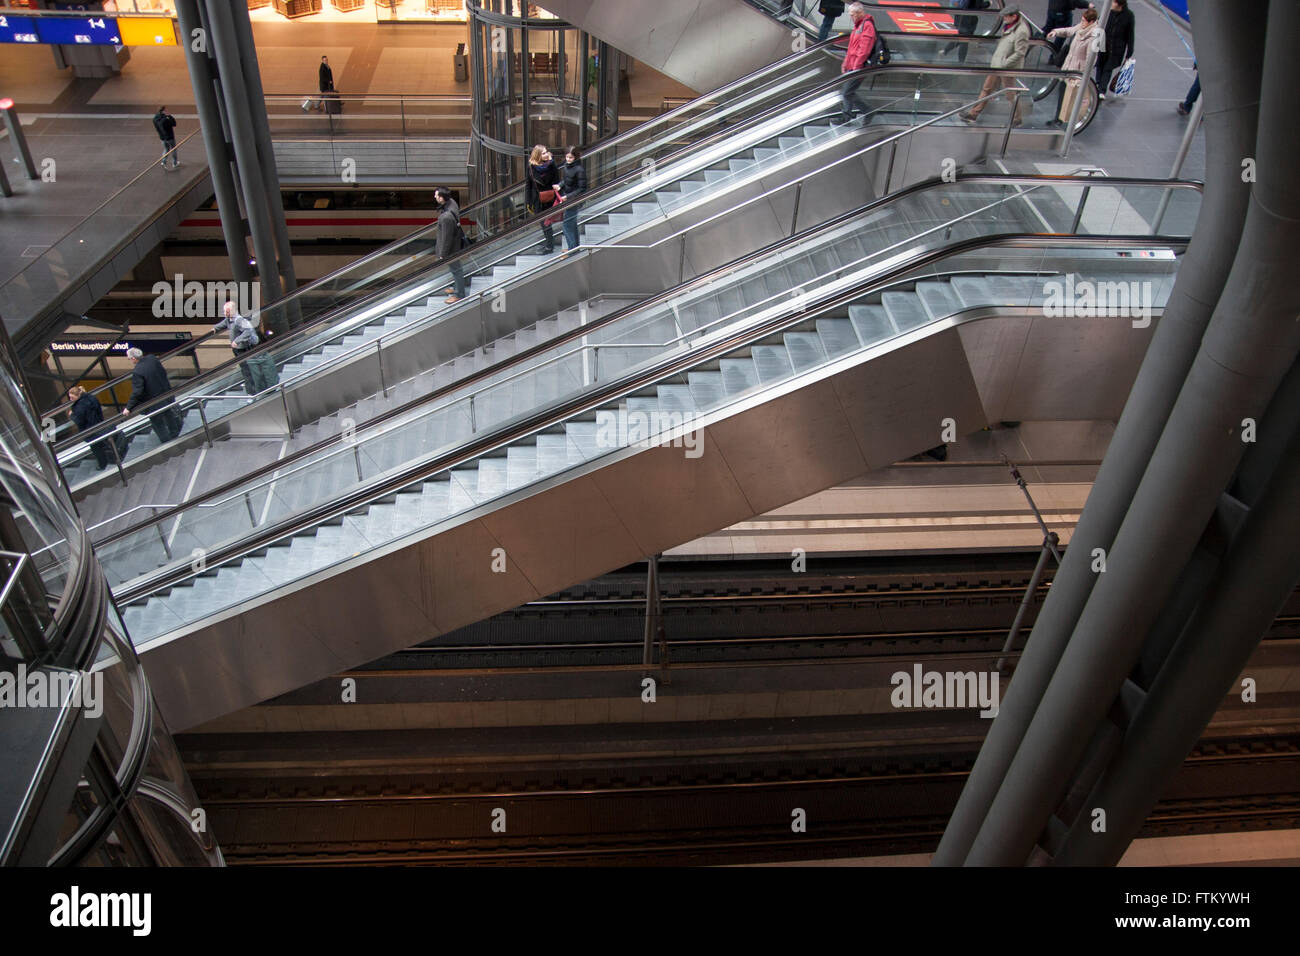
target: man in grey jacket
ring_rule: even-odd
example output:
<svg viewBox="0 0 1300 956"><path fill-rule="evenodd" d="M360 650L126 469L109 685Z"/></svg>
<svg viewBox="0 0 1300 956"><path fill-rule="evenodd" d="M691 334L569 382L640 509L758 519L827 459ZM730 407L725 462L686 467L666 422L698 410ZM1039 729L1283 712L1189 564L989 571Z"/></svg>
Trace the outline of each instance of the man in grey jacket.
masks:
<svg viewBox="0 0 1300 956"><path fill-rule="evenodd" d="M992 70L1016 70L1023 69L1030 42L1030 29L1017 4L1010 4L1002 10L1002 31L990 64ZM973 124L988 103L986 98L1001 88L1006 88L1008 100L1014 109L1013 126L1023 126L1024 98L1017 94L1022 88L1015 78L990 74L985 80L979 95L981 101L960 116L963 121Z"/></svg>
<svg viewBox="0 0 1300 956"><path fill-rule="evenodd" d="M213 331L218 332L229 328L231 350L237 358L254 348L259 342L255 327L251 320L238 314L232 301L227 301L224 306L224 318L215 325ZM239 367L244 380L247 394L254 395L259 391L252 372L247 363L241 361Z"/></svg>
<svg viewBox="0 0 1300 956"><path fill-rule="evenodd" d="M436 254L440 260L446 260L460 252L465 244L464 235L460 225L459 207L448 189L439 186L435 191L435 200L441 209L436 226ZM460 262L453 259L449 264L454 286L443 291L451 294L444 301L448 304L457 302L465 295L468 284Z"/></svg>

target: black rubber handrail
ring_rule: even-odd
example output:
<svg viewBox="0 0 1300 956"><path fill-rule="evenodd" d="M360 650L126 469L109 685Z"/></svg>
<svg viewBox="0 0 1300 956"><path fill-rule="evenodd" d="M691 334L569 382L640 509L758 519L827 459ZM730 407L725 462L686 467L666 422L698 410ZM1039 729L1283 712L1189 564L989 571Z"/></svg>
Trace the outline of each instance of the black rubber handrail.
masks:
<svg viewBox="0 0 1300 956"><path fill-rule="evenodd" d="M230 360L143 404L141 408L156 410L183 396L176 393L230 374L233 367L270 348L309 334L338 317L338 313L354 312L384 297L403 294L389 287L369 292L356 300L337 306L286 334L264 341L252 350ZM1019 77L1058 77L1063 74L1056 70L992 70L980 67L946 66L923 66L903 64L874 68L858 72L884 73L991 74L1013 74ZM682 147L661 161L666 168L688 155L703 150L736 134L739 128L774 117L790 109L794 104L782 103ZM575 207L606 198L644 175L642 169L630 171L574 201ZM119 416L112 416L89 431L71 436L55 446L56 452L107 433L117 426ZM799 96L798 103L814 98L845 82L851 74L840 74ZM494 239L517 235L535 227L538 219L551 213L546 212L521 220L514 226L495 235ZM471 247L434 263L439 266L464 261L475 254L475 248ZM179 352L195 347L213 337L217 333L209 333L173 352ZM392 245L409 242L427 233L432 227L427 227ZM419 285L423 278L423 273L397 281ZM127 379L123 376L96 389L94 394ZM385 253L389 246L357 261L363 262ZM45 414L51 417L71 406L66 404ZM351 271L358 263L354 263L345 268ZM312 287L307 285L293 295Z"/></svg>
<svg viewBox="0 0 1300 956"><path fill-rule="evenodd" d="M787 324L803 321L807 310L793 316L786 316L746 328L709 345L694 349L575 397L516 424L485 432L449 453L357 489L337 499L267 527L252 537L256 544L248 544L246 540L209 553L209 566L216 566L234 557L260 550L272 542L348 512L369 501L376 500L499 447L559 423L621 395L653 383L682 369L663 369L659 366L686 363L682 368L709 360L714 349L722 346L724 353L745 343L732 341L738 336L747 341L781 330L766 328L774 321ZM1105 245L1184 246L1191 238L1178 236L1084 236L1069 234L1010 233L962 240L937 250L923 251L869 279L845 295L818 305L811 311L822 312L859 297L869 289L894 280L912 269L969 249L1024 243L1032 245L1075 244L1083 247ZM174 568L168 573L151 577L118 595L121 600L129 601L199 573ZM201 502L197 499L107 539L101 546L124 537ZM1129 180L1118 185L1159 185L1200 190L1200 183L1156 180ZM1061 177L986 177L1001 183L1008 179L1027 180L1036 184L1046 184ZM388 418L434 400L434 396L425 396L384 417ZM316 450L345 440L340 435L324 441ZM266 474L286 465L284 459L264 469ZM870 203L850 215L862 215L878 203ZM771 251L771 247L742 258L747 261ZM785 242L803 241L811 230ZM611 321L629 310L603 317ZM590 332L593 324L579 328L582 334ZM624 391L617 391L629 380L633 381ZM735 262L718 270L735 269ZM514 363L508 360L494 370ZM493 374L487 368L478 375ZM933 186L934 180L918 186ZM366 428L378 427L374 420ZM618 395L605 394L614 388ZM525 360L523 352L515 361ZM816 229L830 228L829 223Z"/></svg>
<svg viewBox="0 0 1300 956"><path fill-rule="evenodd" d="M366 262L390 253L394 248L428 232L432 227L425 227L368 254L342 268L299 287L270 306L282 303L290 297L305 293L324 285L338 272L351 270ZM762 67L719 89L652 118L646 122L656 122L685 112L701 99L711 99L750 82L765 72L778 72L778 68L794 57L789 57ZM524 185L516 183L491 193L462 210L462 215L469 216L471 210L478 209L500 201L508 195L519 192ZM589 156L618 145L621 140L634 136L645 124L639 125L593 145L584 154ZM220 333L210 332L199 338L191 340L159 357L161 361L183 354L216 337ZM191 383L219 372L236 363L231 360L199 376L187 380L185 385L173 388L167 395L186 389ZM313 326L330 318L335 310L331 310L294 329L290 335L309 330ZM97 387L91 394L96 394L129 380L130 375L126 374L110 380ZM52 417L67 410L73 403L63 403L43 413L43 417ZM809 47L795 56L806 55L829 46L833 41L829 40ZM276 341L285 341L289 336L281 336ZM349 308L357 303L348 303L344 308Z"/></svg>
<svg viewBox="0 0 1300 956"><path fill-rule="evenodd" d="M161 524L194 507L198 507L339 444L356 444L361 434L381 427L390 421L499 374L642 310L650 310L664 302L678 298L786 245L800 244L821 232L828 232L877 208L932 189L941 190L963 184L1024 185L1042 186L1051 184L1165 187L1200 191L1202 185L1195 181L1150 179L1006 175L962 177L951 183L938 178L923 181L836 216L832 219L777 240L653 296L641 300L516 353L365 421L349 436L339 433L264 465L109 536L96 543L102 548L152 525Z"/></svg>

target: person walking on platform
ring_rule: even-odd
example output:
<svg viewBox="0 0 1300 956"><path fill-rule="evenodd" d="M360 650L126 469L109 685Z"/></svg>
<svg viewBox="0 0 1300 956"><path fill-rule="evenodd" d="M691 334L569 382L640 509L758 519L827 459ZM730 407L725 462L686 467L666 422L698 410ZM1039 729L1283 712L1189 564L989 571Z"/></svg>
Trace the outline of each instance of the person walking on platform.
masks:
<svg viewBox="0 0 1300 956"><path fill-rule="evenodd" d="M444 300L448 305L458 301L466 294L468 283L460 262L452 258L469 244L460 225L460 210L450 191L439 186L435 191L435 199L441 210L436 225L436 254L441 261L452 260L448 263L453 279L453 287L443 290L451 294Z"/></svg>
<svg viewBox="0 0 1300 956"><path fill-rule="evenodd" d="M104 418L101 404L96 397L88 393L80 386L75 386L69 390L69 397L74 400L69 412L69 416L80 432L86 432L103 422ZM90 448L100 471L106 468L110 465L109 436L106 434L90 442ZM119 456L122 450L118 441ZM112 440L116 441L116 435Z"/></svg>
<svg viewBox="0 0 1300 956"><path fill-rule="evenodd" d="M127 352L127 357L132 366L132 391L122 415L130 416L136 407L166 394L172 389L167 374L159 359L153 355L145 356L141 349L132 347ZM168 442L179 435L182 422L182 414L173 407L174 399L169 399L153 411L150 417L151 425L161 443Z"/></svg>
<svg viewBox="0 0 1300 956"><path fill-rule="evenodd" d="M153 124L162 142L163 154L159 165L166 170L168 154L171 155L173 169L177 168L180 164L176 147L174 130L177 124L175 119L167 110L167 106L162 105L152 119Z"/></svg>
<svg viewBox="0 0 1300 956"><path fill-rule="evenodd" d="M1177 112L1181 115L1188 115L1192 109L1201 92L1201 86L1197 64L1194 60L1193 68L1196 73L1195 79L1184 100L1177 105Z"/></svg>
<svg viewBox="0 0 1300 956"><path fill-rule="evenodd" d="M544 145L536 145L532 151L527 164L526 177L525 200L528 211L533 214L549 210L555 203L556 191L555 187L560 177L552 155ZM555 241L552 225L544 219L542 225L543 240L542 254L549 254L554 251Z"/></svg>
<svg viewBox="0 0 1300 956"><path fill-rule="evenodd" d="M1078 9L1082 10L1095 9L1094 4L1088 0L1049 0L1048 10L1043 27L1044 33L1049 40L1053 40L1053 31L1063 28L1070 28L1073 24L1073 10ZM1057 33L1052 45L1059 55L1065 41L1066 35Z"/></svg>
<svg viewBox="0 0 1300 956"><path fill-rule="evenodd" d="M332 70L328 63L327 56L322 56L318 72L318 87L320 95L315 107L318 111L324 110L326 94L335 92L335 88Z"/></svg>
<svg viewBox="0 0 1300 956"><path fill-rule="evenodd" d="M1135 54L1135 16L1128 8L1127 0L1112 0L1110 13L1105 26L1104 53L1098 56L1096 68L1096 79L1100 99L1105 101L1107 88L1113 72L1124 64L1127 59Z"/></svg>
<svg viewBox="0 0 1300 956"><path fill-rule="evenodd" d="M255 326L251 320L238 314L233 301L226 301L223 310L223 318L213 328L214 333L229 329L230 343L232 351L237 358L256 347L259 341ZM256 395L259 390L251 368L247 362L241 361L239 366L241 374L244 379L247 394Z"/></svg>
<svg viewBox="0 0 1300 956"><path fill-rule="evenodd" d="M845 7L843 0L821 0L818 9L823 17L818 36L818 42L822 42L828 39L836 19L843 14Z"/></svg>
<svg viewBox="0 0 1300 956"><path fill-rule="evenodd" d="M1094 45L1100 45L1102 38L1098 13L1093 7L1085 11L1079 24L1071 27L1058 28L1048 33L1048 40L1058 36L1071 38L1071 43L1062 66L1062 70L1082 73L1086 67L1087 58ZM1068 80L1066 84L1061 84L1058 96L1058 116L1049 122L1048 126L1059 127L1069 121L1075 99L1082 86L1082 78Z"/></svg>
<svg viewBox="0 0 1300 956"><path fill-rule="evenodd" d="M587 173L582 163L580 149L571 145L566 151L564 164L561 168L561 180L559 184L559 197L565 205L563 217L563 232L567 250L561 257L567 256L579 246L578 210L571 203L588 189Z"/></svg>
<svg viewBox="0 0 1300 956"><path fill-rule="evenodd" d="M1030 29L1017 4L1010 4L1002 10L1002 32L992 58L990 65L993 70L1017 70L1023 68L1030 42ZM974 123L987 105L989 96L1001 88L1006 88L1008 100L1013 109L1012 126L1023 126L1023 100L1020 94L1021 86L1014 77L991 75L985 79L978 97L980 101L959 117L965 122Z"/></svg>
<svg viewBox="0 0 1300 956"><path fill-rule="evenodd" d="M854 27L850 34L848 48L841 67L842 74L858 71L867 65L876 47L877 34L873 18L868 15L863 4L858 2L849 3L848 8ZM867 109L855 95L865 78L860 75L844 84L842 91L842 106L841 121L847 123L860 114L865 115Z"/></svg>

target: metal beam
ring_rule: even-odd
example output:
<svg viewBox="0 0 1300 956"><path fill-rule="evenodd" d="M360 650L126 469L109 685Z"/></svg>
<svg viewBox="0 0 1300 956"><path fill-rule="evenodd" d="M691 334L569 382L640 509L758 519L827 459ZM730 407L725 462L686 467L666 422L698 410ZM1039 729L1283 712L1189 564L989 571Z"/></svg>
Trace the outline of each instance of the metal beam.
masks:
<svg viewBox="0 0 1300 956"><path fill-rule="evenodd" d="M934 865L962 864L1055 670L1096 580L1091 568L1094 548L1109 550L1193 360L1232 263L1236 241L1246 214L1249 186L1240 180L1241 158L1254 151L1265 27L1265 0L1252 0L1249 12L1202 0L1192 0L1206 108L1206 183L1197 230L1180 267L1176 283L1084 509L1008 689L934 857Z"/></svg>
<svg viewBox="0 0 1300 956"><path fill-rule="evenodd" d="M245 247L245 230L238 200L238 194L230 162L230 147L225 138L214 86L215 78L209 53L195 51L193 41L201 27L198 0L177 0L177 15L199 118L200 128L208 158L210 175L218 205L223 235L234 280L238 282L250 282L252 278Z"/></svg>
<svg viewBox="0 0 1300 956"><path fill-rule="evenodd" d="M1164 607L1247 447L1241 435L1246 419L1259 421L1300 351L1300 324L1296 323L1289 251L1300 244L1300 187L1288 181L1290 160L1300 148L1300 131L1289 112L1292 92L1300 81L1300 65L1289 42L1300 30L1300 6L1270 3L1256 147L1244 155L1258 160L1258 179L1251 192L1246 222L1227 283L1170 416L1108 554L1106 572L1099 575L1073 633L966 859L972 865L1023 865L1069 784L1091 731L1105 716L1137 659L1147 634ZM1211 168L1211 174L1241 176L1239 158L1229 170Z"/></svg>

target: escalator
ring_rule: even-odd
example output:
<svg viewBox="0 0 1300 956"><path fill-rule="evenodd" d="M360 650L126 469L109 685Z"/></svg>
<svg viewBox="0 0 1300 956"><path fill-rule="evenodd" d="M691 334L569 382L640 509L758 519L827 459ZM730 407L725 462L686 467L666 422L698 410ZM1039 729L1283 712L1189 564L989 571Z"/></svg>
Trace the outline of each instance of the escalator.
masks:
<svg viewBox="0 0 1300 956"><path fill-rule="evenodd" d="M180 730L717 530L933 446L948 420L960 436L1002 419L1112 419L1118 416L1195 221L1199 195L1196 184L1076 177L977 177L921 183L765 247L652 298L564 332L295 458L272 465L101 543L97 550L172 726ZM1114 308L1081 318L1074 308L1078 290L1112 289Z"/></svg>
<svg viewBox="0 0 1300 956"><path fill-rule="evenodd" d="M280 385L253 399L236 392L241 375L229 367L199 378L175 394L186 417L182 437L162 447L145 420L125 426L109 421L99 431L135 429L121 468L96 473L87 434L62 446L60 458L81 511L97 541L307 446L351 422L351 427L513 353L525 341L536 342L627 301L640 299L794 231L818 224L842 211L928 174L947 156L970 162L1007 139L1008 123L993 106L973 128L955 120L983 76L975 70L918 71L904 67L875 71L860 94L873 110L866 124L836 122L843 79L819 83L801 97L751 116L685 149L640 175L625 177L571 204L586 248L566 260L534 254L536 223L509 229L458 256L472 282L472 298L448 307L438 291L450 280L443 267L428 270L428 254L418 255L420 272L397 287L338 310L330 319L264 347L279 367ZM364 260L369 274L393 270L405 276L411 242ZM1031 85L1042 73L1018 73Z"/></svg>

